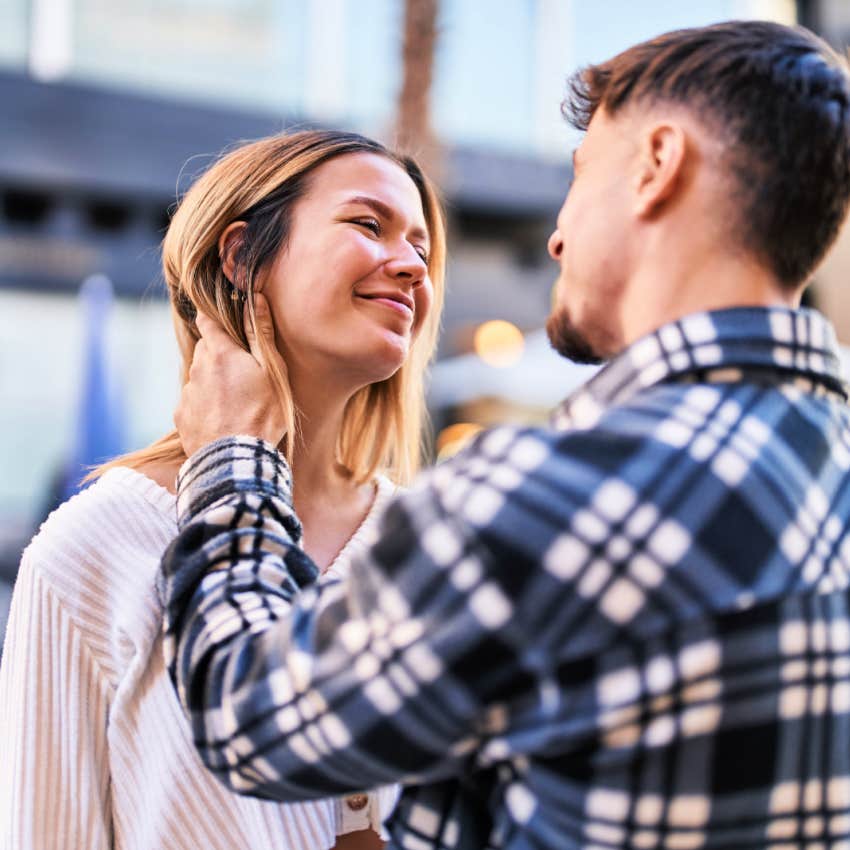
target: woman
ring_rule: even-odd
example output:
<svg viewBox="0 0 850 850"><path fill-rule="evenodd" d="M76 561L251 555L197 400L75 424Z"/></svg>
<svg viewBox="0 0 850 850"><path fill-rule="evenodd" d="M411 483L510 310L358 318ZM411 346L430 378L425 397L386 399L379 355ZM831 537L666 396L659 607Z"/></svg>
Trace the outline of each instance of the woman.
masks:
<svg viewBox="0 0 850 850"><path fill-rule="evenodd" d="M435 345L442 299L445 249L442 219L436 195L416 165L360 135L311 131L261 140L229 152L193 185L176 211L163 244L163 261L186 378L198 336L194 321L197 309L211 316L244 345L259 309L270 309L276 336L255 341L261 352L276 347L287 366L273 377L289 424L283 450L293 466L295 508L303 522L303 545L328 576L339 575L368 535L394 485L408 481L418 462L423 409L422 377ZM197 757L161 658L161 612L154 585L161 554L176 532L173 481L185 457L175 431L148 448L113 461L95 472L98 482L54 512L24 554L12 604L0 676L0 848L235 848L305 850L378 847L380 822L395 802L395 789L288 806L232 795L205 771Z"/></svg>

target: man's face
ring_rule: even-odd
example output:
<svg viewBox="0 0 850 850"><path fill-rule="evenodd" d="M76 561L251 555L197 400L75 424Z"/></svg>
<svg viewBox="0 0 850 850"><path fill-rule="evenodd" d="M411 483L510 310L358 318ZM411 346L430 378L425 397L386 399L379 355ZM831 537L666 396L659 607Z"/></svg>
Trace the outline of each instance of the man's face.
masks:
<svg viewBox="0 0 850 850"><path fill-rule="evenodd" d="M574 153L574 177L548 245L550 255L559 265L553 308L546 325L551 344L561 354L577 362L594 363L615 355L623 346L620 324L620 307L629 273L630 248L633 234L629 186L631 166L638 148L628 132L632 122L624 118L612 119L600 108L594 116L580 146Z"/></svg>

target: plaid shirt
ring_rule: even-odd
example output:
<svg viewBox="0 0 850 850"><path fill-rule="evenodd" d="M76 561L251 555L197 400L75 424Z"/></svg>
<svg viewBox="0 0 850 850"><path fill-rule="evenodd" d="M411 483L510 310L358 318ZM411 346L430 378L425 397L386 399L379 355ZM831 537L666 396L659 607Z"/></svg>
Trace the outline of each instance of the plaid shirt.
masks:
<svg viewBox="0 0 850 850"><path fill-rule="evenodd" d="M316 587L316 568L300 548L287 465L273 448L255 439L229 438L207 446L188 460L179 477L179 534L163 561L167 658L204 762L237 792L289 801L331 795L400 780L409 784L390 823L391 846L409 848L585 848L589 850L850 848L850 472L850 416L831 327L816 313L776 308L743 308L688 316L634 343L567 401L549 429L499 428L482 435L468 450L426 473L386 511L379 537L342 582Z"/></svg>

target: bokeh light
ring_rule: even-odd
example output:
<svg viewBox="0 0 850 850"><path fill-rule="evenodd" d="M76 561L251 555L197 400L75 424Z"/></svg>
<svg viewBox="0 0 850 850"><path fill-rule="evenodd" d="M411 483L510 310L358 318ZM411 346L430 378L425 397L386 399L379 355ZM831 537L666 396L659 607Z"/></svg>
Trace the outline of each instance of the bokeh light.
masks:
<svg viewBox="0 0 850 850"><path fill-rule="evenodd" d="M515 365L521 358L524 350L525 343L523 335L517 326L505 320L491 320L482 324L476 329L473 342L475 352L483 361L489 365L500 368L504 368Z"/></svg>

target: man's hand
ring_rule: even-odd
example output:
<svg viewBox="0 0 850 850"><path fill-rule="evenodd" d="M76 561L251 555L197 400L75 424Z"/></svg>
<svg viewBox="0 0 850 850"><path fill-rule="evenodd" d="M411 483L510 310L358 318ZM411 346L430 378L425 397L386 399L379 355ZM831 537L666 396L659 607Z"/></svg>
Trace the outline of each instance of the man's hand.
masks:
<svg viewBox="0 0 850 850"><path fill-rule="evenodd" d="M262 295L256 293L254 304L257 326L253 329L246 305L244 323L250 351L246 352L229 337L216 321L198 311L196 323L200 337L195 348L188 381L183 389L174 419L187 457L203 446L222 437L239 434L260 437L276 445L283 439L285 428L280 404L274 390L257 336L262 335L274 345L274 332L268 303Z"/></svg>

